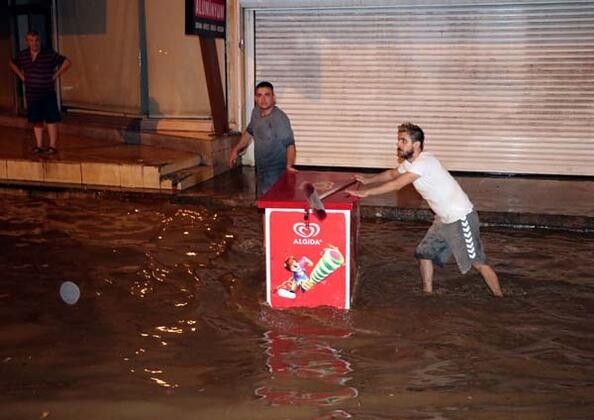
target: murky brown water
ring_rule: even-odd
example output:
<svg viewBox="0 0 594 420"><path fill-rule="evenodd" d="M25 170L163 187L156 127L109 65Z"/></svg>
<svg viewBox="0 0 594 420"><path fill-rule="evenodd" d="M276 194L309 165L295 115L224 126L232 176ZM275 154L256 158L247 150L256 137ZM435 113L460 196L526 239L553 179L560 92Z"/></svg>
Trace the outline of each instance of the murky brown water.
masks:
<svg viewBox="0 0 594 420"><path fill-rule="evenodd" d="M264 302L265 270L261 236L261 216L256 209L231 209L215 212L198 206L97 200L80 201L3 197L0 228L0 418L15 419L265 419L336 418L379 419L489 419L592 418L594 411L594 234L522 230L483 229L483 240L508 298L492 299L477 275L460 276L454 263L436 272L437 292L432 296L422 295L413 252L427 225L386 221L364 221L361 227L360 278L354 309L348 312L326 309L273 311ZM66 305L57 293L64 280L79 284L82 298L74 305Z"/></svg>

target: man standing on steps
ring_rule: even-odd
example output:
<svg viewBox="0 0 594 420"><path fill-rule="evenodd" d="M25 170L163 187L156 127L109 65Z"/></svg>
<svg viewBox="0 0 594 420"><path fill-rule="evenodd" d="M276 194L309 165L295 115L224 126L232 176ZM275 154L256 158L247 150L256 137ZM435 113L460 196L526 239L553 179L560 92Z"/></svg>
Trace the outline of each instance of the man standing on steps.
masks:
<svg viewBox="0 0 594 420"><path fill-rule="evenodd" d="M434 222L417 248L415 256L418 260L424 291L432 294L434 263L442 267L453 253L460 270L464 275L473 266L481 275L493 295L499 297L503 296L495 270L485 263L486 259L480 239L478 215L469 199L458 183L433 155L423 151L424 143L424 134L421 128L411 123L406 123L398 126L398 157L401 162L398 167L370 177L356 176L357 180L363 184L382 183L378 186L361 190L347 190L348 194L359 197L365 197L399 190L412 182L415 188L428 203L436 216Z"/></svg>
<svg viewBox="0 0 594 420"><path fill-rule="evenodd" d="M10 60L10 67L25 85L25 91L28 113L28 120L33 126L36 143L33 153L38 154L45 153L50 155L57 153L57 123L62 119L57 105L57 98L55 88L55 82L71 65L69 60L52 49L42 48L39 33L33 30L27 33L26 38L27 48L19 52L16 58ZM49 137L49 148L43 149L43 129L44 121L47 125Z"/></svg>
<svg viewBox="0 0 594 420"><path fill-rule="evenodd" d="M256 106L253 111L249 125L243 132L237 144L232 148L229 158L229 166L235 166L239 152L247 147L253 138L255 147L255 157L258 195L264 194L286 171L295 172L294 166L296 155L295 141L289 118L280 108L276 107L276 99L273 86L270 82L263 81L256 86L255 93Z"/></svg>

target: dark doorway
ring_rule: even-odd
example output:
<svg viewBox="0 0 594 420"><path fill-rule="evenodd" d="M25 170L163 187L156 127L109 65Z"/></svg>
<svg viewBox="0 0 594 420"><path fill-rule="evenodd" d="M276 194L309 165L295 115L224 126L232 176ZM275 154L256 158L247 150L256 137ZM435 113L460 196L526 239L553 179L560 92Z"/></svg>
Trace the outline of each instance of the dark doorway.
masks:
<svg viewBox="0 0 594 420"><path fill-rule="evenodd" d="M25 41L25 37L28 31L35 30L39 33L43 47L54 47L53 40L52 0L8 0L8 19L11 51L9 55L13 56L19 51L27 47ZM23 86L18 78L14 78L16 84L14 87L14 108L17 114L24 114L26 109Z"/></svg>

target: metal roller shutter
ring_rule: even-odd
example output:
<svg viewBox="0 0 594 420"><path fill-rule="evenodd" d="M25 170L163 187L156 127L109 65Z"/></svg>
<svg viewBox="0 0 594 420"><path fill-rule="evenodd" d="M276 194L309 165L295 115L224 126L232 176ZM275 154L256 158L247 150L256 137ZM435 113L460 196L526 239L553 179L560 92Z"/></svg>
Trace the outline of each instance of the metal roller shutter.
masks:
<svg viewBox="0 0 594 420"><path fill-rule="evenodd" d="M480 172L594 175L594 2L536 2L532 4L438 5L347 9L259 10L255 12L255 79L274 82L279 105L291 118L297 141L299 164L319 166L356 167L394 167L396 127L400 122L410 121L420 125L426 133L426 149L436 154L450 170Z"/></svg>

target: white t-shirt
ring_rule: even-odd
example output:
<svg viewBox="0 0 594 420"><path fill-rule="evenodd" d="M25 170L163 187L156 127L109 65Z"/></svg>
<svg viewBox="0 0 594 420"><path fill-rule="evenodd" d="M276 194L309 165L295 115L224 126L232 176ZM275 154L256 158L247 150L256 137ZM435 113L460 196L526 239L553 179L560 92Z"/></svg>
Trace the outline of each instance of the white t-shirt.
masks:
<svg viewBox="0 0 594 420"><path fill-rule="evenodd" d="M443 223L452 223L463 218L473 210L473 205L458 183L451 175L431 153L425 152L421 152L417 158L412 162L406 160L398 166L398 172L402 174L406 172L411 172L420 176L412 183L416 189L420 194L428 203L433 212L440 218Z"/></svg>

